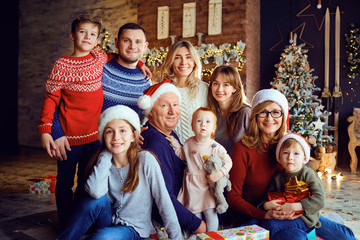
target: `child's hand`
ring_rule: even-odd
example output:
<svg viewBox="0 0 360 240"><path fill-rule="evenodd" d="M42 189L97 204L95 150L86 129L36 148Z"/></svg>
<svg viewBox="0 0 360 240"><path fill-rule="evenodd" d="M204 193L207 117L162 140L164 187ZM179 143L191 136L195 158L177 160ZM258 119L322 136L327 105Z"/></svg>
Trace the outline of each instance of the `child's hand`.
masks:
<svg viewBox="0 0 360 240"><path fill-rule="evenodd" d="M53 152L53 150L56 150L56 146L51 135L48 133L43 133L45 134L41 134L41 144L44 149L46 149L47 152L50 157L54 157Z"/></svg>
<svg viewBox="0 0 360 240"><path fill-rule="evenodd" d="M264 209L267 210L280 210L281 208L281 204L277 203L281 201L280 199L276 199L274 200L268 201L264 203Z"/></svg>
<svg viewBox="0 0 360 240"><path fill-rule="evenodd" d="M145 79L150 80L152 76L152 74L149 68L144 64L140 69L143 74L148 78Z"/></svg>
<svg viewBox="0 0 360 240"><path fill-rule="evenodd" d="M180 144L174 136L169 135L169 136L166 137L166 138L170 143L170 144L174 149L178 149L182 147L181 146Z"/></svg>
<svg viewBox="0 0 360 240"><path fill-rule="evenodd" d="M293 203L285 203L282 205L281 206L281 210L288 214L292 213L296 211L302 211L304 210L301 203L300 202L297 202Z"/></svg>
<svg viewBox="0 0 360 240"><path fill-rule="evenodd" d="M214 173L210 174L207 175L207 179L209 183L215 183L219 179L224 176L223 172L220 170Z"/></svg>

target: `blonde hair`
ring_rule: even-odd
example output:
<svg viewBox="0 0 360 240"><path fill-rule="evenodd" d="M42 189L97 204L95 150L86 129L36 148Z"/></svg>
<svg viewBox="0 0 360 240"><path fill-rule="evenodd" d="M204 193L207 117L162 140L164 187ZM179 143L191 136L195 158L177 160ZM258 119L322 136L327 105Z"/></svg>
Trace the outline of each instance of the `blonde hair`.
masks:
<svg viewBox="0 0 360 240"><path fill-rule="evenodd" d="M228 111L225 117L227 122L227 134L229 138L232 138L234 134L234 129L237 129L238 111L244 106L250 106L248 99L245 95L243 85L240 76L238 72L234 67L227 65L223 65L216 67L210 78L209 85L209 89L207 98L209 107L210 109L220 115L220 109L219 104L216 100L212 94L212 86L215 80L221 75L225 77L227 82L236 90L232 95L231 103L230 103Z"/></svg>
<svg viewBox="0 0 360 240"><path fill-rule="evenodd" d="M260 112L264 111L265 108L272 103L274 102L272 101L266 101L252 107L252 109L249 122L249 128L247 132L242 138L241 140L244 145L250 148L257 148L257 150L261 153L267 152L268 150L278 143L281 138L285 135L286 131L286 125L287 127L286 120L283 114L282 119L282 123L279 129L277 130L275 135L270 143L265 143L262 138L258 127L257 120L257 116Z"/></svg>
<svg viewBox="0 0 360 240"><path fill-rule="evenodd" d="M124 187L120 189L122 190L121 191L132 193L137 187L139 183L139 164L138 155L140 151L142 151L139 144L139 134L136 130L126 119L122 119L128 123L134 135L135 140L131 143L128 149L126 154L128 159L130 168L129 170L129 174ZM103 150L107 148L105 142L104 137L103 135L103 139L102 144L100 148L96 153L90 160L87 166L86 171L86 177L85 182L87 178L88 178L97 162L100 154Z"/></svg>
<svg viewBox="0 0 360 240"><path fill-rule="evenodd" d="M202 65L199 57L195 49L192 44L188 41L178 41L171 46L163 63L161 67L160 72L155 77L155 82L159 82L165 79L169 79L173 82L176 87L177 85L177 81L173 69L173 63L175 59L178 49L182 47L186 47L189 51L193 59L195 64L194 68L192 72L188 77L186 82L186 86L189 90L191 98L195 98L198 92L198 86L201 80Z"/></svg>
<svg viewBox="0 0 360 240"><path fill-rule="evenodd" d="M194 132L194 128L195 118L198 113L202 111L207 112L211 112L214 117L214 124L215 128L213 132L211 134L211 139L215 139L215 135L217 124L217 119L216 115L211 109L203 107L198 108L193 114L192 117L191 127L192 125L192 129Z"/></svg>

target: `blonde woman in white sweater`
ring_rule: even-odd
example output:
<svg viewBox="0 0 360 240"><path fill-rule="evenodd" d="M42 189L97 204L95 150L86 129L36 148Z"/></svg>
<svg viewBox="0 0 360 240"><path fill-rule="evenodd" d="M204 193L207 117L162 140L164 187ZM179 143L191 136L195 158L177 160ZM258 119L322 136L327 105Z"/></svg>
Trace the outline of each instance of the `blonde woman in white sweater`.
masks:
<svg viewBox="0 0 360 240"><path fill-rule="evenodd" d="M194 135L191 126L192 114L200 107L207 107L207 102L208 84L201 80L202 65L199 57L195 49L191 43L187 41L178 41L171 46L164 61L159 74L155 77L159 81L166 79L170 79L180 92L182 101L180 107L181 114L180 119L174 130L183 145L184 141Z"/></svg>

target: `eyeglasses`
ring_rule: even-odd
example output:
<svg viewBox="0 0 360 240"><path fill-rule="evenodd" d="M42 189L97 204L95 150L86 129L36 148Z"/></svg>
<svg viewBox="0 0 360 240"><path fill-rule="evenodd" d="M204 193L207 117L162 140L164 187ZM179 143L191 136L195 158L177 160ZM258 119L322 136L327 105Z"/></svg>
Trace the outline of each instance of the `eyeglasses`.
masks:
<svg viewBox="0 0 360 240"><path fill-rule="evenodd" d="M265 110L256 115L260 118L267 118L270 113L271 117L276 118L280 118L283 114L284 113L280 110L278 110L268 111Z"/></svg>

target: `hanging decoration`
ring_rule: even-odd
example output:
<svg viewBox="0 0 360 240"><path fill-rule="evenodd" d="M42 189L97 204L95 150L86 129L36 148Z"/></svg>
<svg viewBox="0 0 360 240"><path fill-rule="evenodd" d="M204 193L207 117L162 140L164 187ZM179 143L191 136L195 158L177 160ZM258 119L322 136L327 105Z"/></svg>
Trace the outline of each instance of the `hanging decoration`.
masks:
<svg viewBox="0 0 360 240"><path fill-rule="evenodd" d="M244 66L246 61L243 54L244 52L245 44L241 40L234 44L225 43L218 46L214 44L201 44L201 46L194 46L201 60L204 65L213 64L217 66L223 64L233 61L238 63L237 70L240 71L242 70ZM159 47L161 48L156 48L148 49L144 54L142 59L148 67L159 67L163 62L165 58L168 51L168 48ZM203 72L203 76L210 76L215 67L213 68L204 68Z"/></svg>
<svg viewBox="0 0 360 240"><path fill-rule="evenodd" d="M349 32L345 35L346 43L345 50L346 48L347 58L347 63L343 66L348 70L347 77L351 79L355 79L360 73L360 28L358 27L353 23L351 23Z"/></svg>
<svg viewBox="0 0 360 240"><path fill-rule="evenodd" d="M222 0L209 0L209 4L208 31L208 35L216 35L221 34L222 26Z"/></svg>
<svg viewBox="0 0 360 240"><path fill-rule="evenodd" d="M162 7L158 7L158 11L157 28L157 39L165 39L169 37L169 7L167 6L160 6Z"/></svg>
<svg viewBox="0 0 360 240"><path fill-rule="evenodd" d="M193 37L195 36L196 28L196 2L192 2L190 3L184 3L183 6L183 28L182 37L185 38L189 37Z"/></svg>
<svg viewBox="0 0 360 240"><path fill-rule="evenodd" d="M293 42L293 38L292 40L294 34L297 34L299 44L305 44L303 45L304 47L302 48L313 48L314 46L308 42L303 39L302 40L302 36L306 23L304 22L298 26L291 31L290 32L290 36L289 43L291 39L291 43ZM271 50L269 51L282 51L285 47L287 45L287 41L285 41L284 36L288 36L289 31L284 27L280 25L278 25L278 30L281 38L282 39L269 49Z"/></svg>
<svg viewBox="0 0 360 240"><path fill-rule="evenodd" d="M325 11L328 7L329 8L330 14L335 14L336 8L336 6L331 2L333 1L329 0L318 1L317 4L311 4L310 0L307 0L308 4L305 8L300 11L296 16L299 17L313 17L316 27L319 31L320 31L324 23L325 15Z"/></svg>

